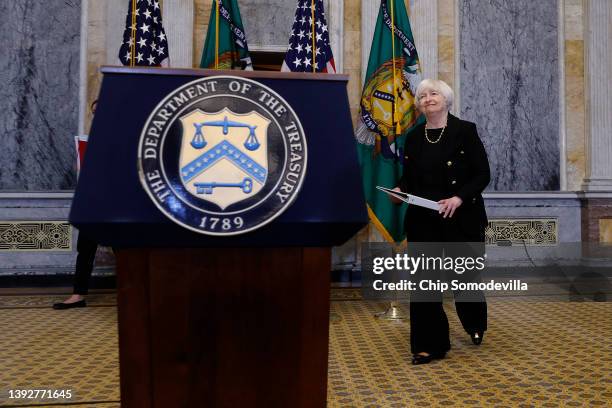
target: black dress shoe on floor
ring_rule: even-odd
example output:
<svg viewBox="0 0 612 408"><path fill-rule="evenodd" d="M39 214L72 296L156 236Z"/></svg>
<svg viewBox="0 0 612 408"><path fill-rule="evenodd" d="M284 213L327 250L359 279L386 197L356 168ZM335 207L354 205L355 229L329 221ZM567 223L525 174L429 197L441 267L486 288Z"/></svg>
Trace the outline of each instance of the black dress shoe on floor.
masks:
<svg viewBox="0 0 612 408"><path fill-rule="evenodd" d="M442 359L445 357L446 353L429 353L428 355L416 354L413 355L412 364L415 365L427 364L436 359Z"/></svg>
<svg viewBox="0 0 612 408"><path fill-rule="evenodd" d="M482 342L484 335L484 333L482 332L475 332L471 334L471 337L473 344L478 345L480 345Z"/></svg>
<svg viewBox="0 0 612 408"><path fill-rule="evenodd" d="M84 299L79 301L71 303L64 303L62 302L53 304L53 309L58 310L64 310L68 309L86 307L86 302Z"/></svg>

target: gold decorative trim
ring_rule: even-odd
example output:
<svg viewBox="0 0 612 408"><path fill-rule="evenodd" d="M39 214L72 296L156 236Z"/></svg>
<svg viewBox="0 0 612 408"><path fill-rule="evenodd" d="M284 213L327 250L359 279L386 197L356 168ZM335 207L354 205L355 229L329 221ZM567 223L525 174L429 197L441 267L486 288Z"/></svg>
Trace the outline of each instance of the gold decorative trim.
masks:
<svg viewBox="0 0 612 408"><path fill-rule="evenodd" d="M72 251L72 229L69 223L65 221L0 221L0 251Z"/></svg>
<svg viewBox="0 0 612 408"><path fill-rule="evenodd" d="M488 245L496 245L500 241L505 241L517 245L542 246L552 246L558 244L558 220L555 218L539 218L537 219L496 219L490 220L485 231L485 243Z"/></svg>

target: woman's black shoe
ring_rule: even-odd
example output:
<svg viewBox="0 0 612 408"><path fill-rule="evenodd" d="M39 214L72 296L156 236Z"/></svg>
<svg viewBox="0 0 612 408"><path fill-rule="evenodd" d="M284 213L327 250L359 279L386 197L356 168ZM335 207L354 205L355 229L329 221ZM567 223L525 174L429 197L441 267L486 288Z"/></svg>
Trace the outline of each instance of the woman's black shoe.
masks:
<svg viewBox="0 0 612 408"><path fill-rule="evenodd" d="M484 335L484 333L482 332L475 332L471 334L471 337L473 344L478 345L480 345L482 342Z"/></svg>
<svg viewBox="0 0 612 408"><path fill-rule="evenodd" d="M427 364L436 359L443 359L447 353L443 352L445 353L429 353L428 355L418 354L414 354L412 360L412 364L414 365Z"/></svg>
<svg viewBox="0 0 612 408"><path fill-rule="evenodd" d="M58 310L64 310L68 309L86 307L86 302L84 299L79 301L71 303L64 303L62 302L53 304L53 309Z"/></svg>

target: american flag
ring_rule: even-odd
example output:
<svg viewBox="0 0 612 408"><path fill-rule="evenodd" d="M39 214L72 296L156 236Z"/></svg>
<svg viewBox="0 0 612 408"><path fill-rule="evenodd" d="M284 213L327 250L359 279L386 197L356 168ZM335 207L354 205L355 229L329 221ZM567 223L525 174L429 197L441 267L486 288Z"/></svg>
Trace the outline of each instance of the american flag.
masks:
<svg viewBox="0 0 612 408"><path fill-rule="evenodd" d="M119 51L119 59L123 65L136 66L160 66L164 60L168 57L168 45L164 29L162 25L161 8L160 2L155 0L128 0L129 7L126 19L126 26L123 37L123 42Z"/></svg>
<svg viewBox="0 0 612 408"><path fill-rule="evenodd" d="M298 3L293 24L288 48L281 71L308 72L313 72L313 65L316 64L316 72L335 73L335 66L329 39L329 33L322 0L298 0ZM313 59L313 35L314 37L314 62ZM312 7L314 3L314 22Z"/></svg>

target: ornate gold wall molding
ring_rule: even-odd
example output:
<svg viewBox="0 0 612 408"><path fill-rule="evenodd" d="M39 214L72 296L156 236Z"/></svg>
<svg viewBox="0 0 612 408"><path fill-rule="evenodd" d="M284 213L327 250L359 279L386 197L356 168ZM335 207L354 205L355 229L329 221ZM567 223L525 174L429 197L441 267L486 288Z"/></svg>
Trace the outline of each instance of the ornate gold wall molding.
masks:
<svg viewBox="0 0 612 408"><path fill-rule="evenodd" d="M550 246L558 244L558 220L555 218L540 218L536 219L494 219L490 220L485 232L485 243L488 245L496 245L498 241L508 241L515 245L523 245L523 241L526 245L533 246Z"/></svg>
<svg viewBox="0 0 612 408"><path fill-rule="evenodd" d="M72 251L72 229L69 223L65 221L0 221L0 251Z"/></svg>

